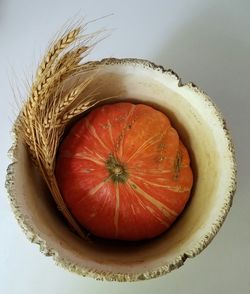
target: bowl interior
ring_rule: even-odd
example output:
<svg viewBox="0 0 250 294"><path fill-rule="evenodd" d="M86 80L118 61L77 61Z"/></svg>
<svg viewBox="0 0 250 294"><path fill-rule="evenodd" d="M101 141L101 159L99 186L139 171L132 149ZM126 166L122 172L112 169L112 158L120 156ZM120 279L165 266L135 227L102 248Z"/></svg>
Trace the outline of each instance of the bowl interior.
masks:
<svg viewBox="0 0 250 294"><path fill-rule="evenodd" d="M191 198L184 211L170 230L159 237L149 241L135 243L104 241L96 239L84 241L71 232L56 209L43 182L32 166L25 147L17 134L17 145L14 153L16 160L14 167L14 178L15 204L19 212L19 218L24 219L31 238L36 238L48 255L53 255L57 261L72 270L82 274L91 274L98 278L102 278L122 280L133 280L157 276L182 264L187 257L196 255L209 243L221 225L230 206L234 185L234 161L229 138L223 126L222 118L208 97L191 84L180 86L178 78L171 72L166 72L146 61L126 60L115 60L111 59L100 69L91 87L99 89L97 97L114 97L110 102L129 100L138 103L146 103L166 113L190 152L195 178Z"/></svg>

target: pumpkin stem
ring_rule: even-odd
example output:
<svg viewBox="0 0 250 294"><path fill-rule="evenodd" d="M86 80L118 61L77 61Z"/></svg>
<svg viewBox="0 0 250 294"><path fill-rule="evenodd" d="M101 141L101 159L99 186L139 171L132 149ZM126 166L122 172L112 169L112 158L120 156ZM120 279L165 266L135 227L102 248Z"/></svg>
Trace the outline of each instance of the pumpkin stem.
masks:
<svg viewBox="0 0 250 294"><path fill-rule="evenodd" d="M112 180L116 183L118 182L123 183L125 183L128 177L128 174L126 166L122 163L112 154L110 154L109 157L106 162L106 166L108 170Z"/></svg>

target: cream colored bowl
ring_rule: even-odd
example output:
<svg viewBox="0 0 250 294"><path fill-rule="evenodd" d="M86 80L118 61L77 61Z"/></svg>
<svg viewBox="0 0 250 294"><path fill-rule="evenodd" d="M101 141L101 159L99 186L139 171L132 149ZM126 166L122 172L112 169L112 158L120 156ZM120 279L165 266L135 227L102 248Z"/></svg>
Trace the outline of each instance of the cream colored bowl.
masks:
<svg viewBox="0 0 250 294"><path fill-rule="evenodd" d="M194 85L190 83L183 85L178 77L173 71L164 69L144 60L130 59L109 59L101 62L103 66L96 77L95 84L101 97L117 96L113 100L120 101L128 98L133 101L150 104L166 113L171 119L191 153L192 165L195 175L195 181L191 198L183 214L168 232L153 240L136 244L99 241L87 242L79 238L69 230L57 211L40 177L33 168L25 147L17 133L15 143L12 149L12 155L13 163L9 166L6 184L16 217L29 239L40 246L40 250L47 256L52 256L56 262L69 270L84 276L90 276L100 279L123 281L133 281L153 278L167 273L181 266L188 257L194 257L208 245L220 228L229 210L236 187L236 171L233 147L224 119L210 98Z"/></svg>

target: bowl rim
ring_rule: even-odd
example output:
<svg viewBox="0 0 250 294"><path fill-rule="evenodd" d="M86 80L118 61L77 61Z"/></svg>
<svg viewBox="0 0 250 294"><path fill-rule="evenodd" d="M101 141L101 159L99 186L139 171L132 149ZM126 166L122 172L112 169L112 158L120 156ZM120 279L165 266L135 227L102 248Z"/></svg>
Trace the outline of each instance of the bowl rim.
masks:
<svg viewBox="0 0 250 294"><path fill-rule="evenodd" d="M232 205L233 197L235 193L237 184L237 171L235 151L231 136L221 112L210 97L194 83L190 82L183 84L180 77L171 69L165 69L163 66L157 65L150 61L144 59L132 58L106 58L99 61L94 61L98 64L102 65L133 65L140 66L158 71L164 75L174 77L178 83L178 87L187 87L192 91L200 94L200 96L210 104L218 118L228 144L228 150L231 156L232 170L232 176L230 180L230 184L227 191L227 195L224 199L223 205L215 221L211 226L209 231L197 242L191 250L184 252L178 256L170 263L142 273L124 273L104 272L93 269L86 268L72 263L59 255L56 249L50 247L45 240L40 237L31 224L27 221L20 208L17 202L17 194L15 190L15 166L17 162L16 154L17 150L17 140L18 136L16 126L18 122L18 117L14 124L12 132L13 134L13 144L9 151L9 155L11 162L7 169L5 185L10 203L16 219L23 230L26 236L31 242L39 245L40 251L47 256L51 256L57 264L70 271L83 276L93 277L97 280L101 280L125 282L130 282L134 281L145 280L162 276L183 265L187 258L195 257L206 248L218 232L222 225Z"/></svg>

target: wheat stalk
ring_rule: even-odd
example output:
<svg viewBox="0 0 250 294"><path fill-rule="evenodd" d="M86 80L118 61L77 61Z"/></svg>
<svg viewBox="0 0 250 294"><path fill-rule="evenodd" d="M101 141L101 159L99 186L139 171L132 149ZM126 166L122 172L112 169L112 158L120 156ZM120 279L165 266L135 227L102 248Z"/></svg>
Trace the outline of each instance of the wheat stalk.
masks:
<svg viewBox="0 0 250 294"><path fill-rule="evenodd" d="M29 152L45 181L57 206L76 233L83 238L86 238L85 233L71 214L65 203L58 187L54 171L55 167L55 160L58 147L65 128L71 119L84 112L97 103L94 92L85 94L85 91L93 80L98 69L98 64L93 62L91 63L81 64L82 58L86 56L89 49L94 46L88 44L91 40L91 35L82 36L82 28L78 27L66 32L54 42L52 43L38 68L36 75L32 84L28 98L20 113L17 130L27 145ZM88 73L88 75L65 91L63 87L68 78L79 73Z"/></svg>

